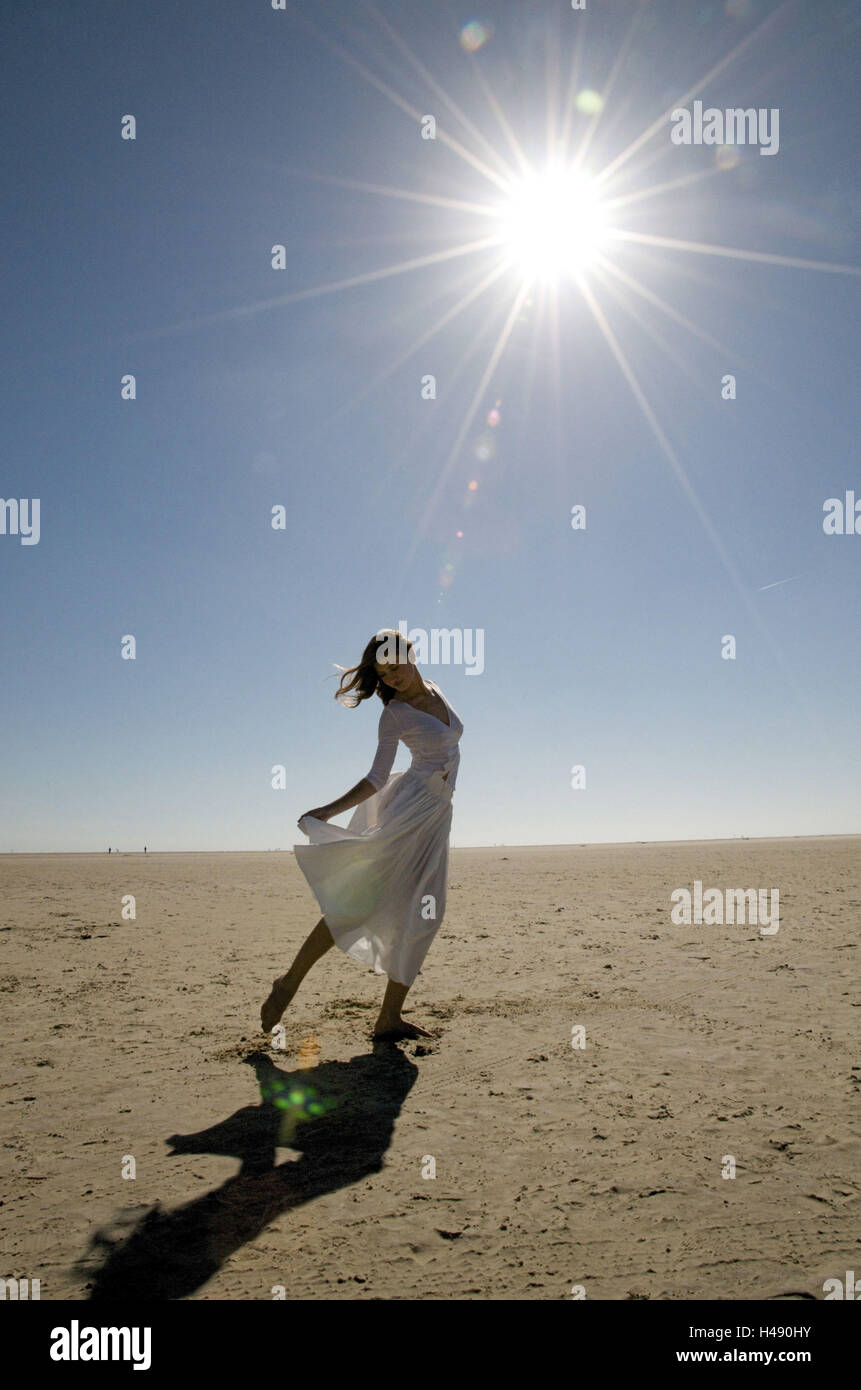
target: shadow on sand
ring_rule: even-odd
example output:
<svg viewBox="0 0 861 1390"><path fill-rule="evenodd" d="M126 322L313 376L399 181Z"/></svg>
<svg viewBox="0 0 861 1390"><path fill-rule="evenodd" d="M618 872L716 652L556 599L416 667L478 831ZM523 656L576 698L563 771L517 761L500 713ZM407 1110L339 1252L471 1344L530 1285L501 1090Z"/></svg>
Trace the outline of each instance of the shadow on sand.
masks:
<svg viewBox="0 0 861 1390"><path fill-rule="evenodd" d="M120 1235L96 1231L79 1266L90 1274L90 1300L172 1300L189 1295L206 1283L233 1252L254 1239L282 1213L380 1171L400 1109L419 1071L394 1043L376 1042L371 1053L301 1071L281 1071L266 1054L254 1052L243 1060L254 1067L262 1097L260 1105L244 1107L213 1127L195 1134L169 1136L172 1153L232 1155L240 1160L240 1172L217 1189L169 1212L157 1204ZM275 1166L276 1148L289 1147L302 1155Z"/></svg>

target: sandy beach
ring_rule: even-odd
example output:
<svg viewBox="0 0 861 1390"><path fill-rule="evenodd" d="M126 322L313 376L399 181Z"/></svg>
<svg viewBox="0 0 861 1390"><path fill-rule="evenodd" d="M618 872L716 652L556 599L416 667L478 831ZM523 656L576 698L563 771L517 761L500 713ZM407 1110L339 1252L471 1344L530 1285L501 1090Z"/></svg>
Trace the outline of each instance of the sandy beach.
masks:
<svg viewBox="0 0 861 1390"><path fill-rule="evenodd" d="M292 1299L567 1299L578 1285L589 1299L760 1299L823 1294L823 1282L855 1268L859 1209L857 949L861 880L859 837L453 850L447 916L407 1003L408 1016L434 1031L432 1041L371 1045L370 1034L385 982L334 949L315 967L286 1016L282 1048L259 1031L259 1004L319 914L291 853L28 855L1 856L2 1141L6 1158L2 1218L5 1276L40 1280L41 1298L117 1298ZM756 925L674 925L670 894L693 885L780 890L780 930L765 936ZM135 920L123 919L123 896L134 895Z"/></svg>

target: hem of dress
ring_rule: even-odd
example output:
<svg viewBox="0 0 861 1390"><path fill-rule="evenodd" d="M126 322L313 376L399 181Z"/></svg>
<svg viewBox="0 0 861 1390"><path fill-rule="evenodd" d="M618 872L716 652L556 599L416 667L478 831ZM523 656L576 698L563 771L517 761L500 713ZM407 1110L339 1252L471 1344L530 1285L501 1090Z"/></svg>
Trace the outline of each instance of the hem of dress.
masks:
<svg viewBox="0 0 861 1390"><path fill-rule="evenodd" d="M353 942L346 946L334 933L338 928L333 929L327 922L328 929L333 938L334 943L344 955L348 956L359 964L371 969L378 975L385 975L389 981L398 984L407 989L411 987L416 977L415 975L411 981L403 981L396 979L382 962L382 956L372 948L369 952L358 953L355 949L358 942ZM348 935L350 929L344 929Z"/></svg>

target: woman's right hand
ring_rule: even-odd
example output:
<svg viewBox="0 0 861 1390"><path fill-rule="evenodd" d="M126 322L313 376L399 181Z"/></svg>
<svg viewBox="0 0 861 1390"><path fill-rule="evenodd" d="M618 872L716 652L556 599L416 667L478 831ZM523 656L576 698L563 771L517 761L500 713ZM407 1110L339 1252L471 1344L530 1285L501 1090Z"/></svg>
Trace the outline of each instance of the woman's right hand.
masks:
<svg viewBox="0 0 861 1390"><path fill-rule="evenodd" d="M330 813L327 807L321 807L307 811L299 818L299 822L306 817L311 817L323 821L328 821Z"/></svg>

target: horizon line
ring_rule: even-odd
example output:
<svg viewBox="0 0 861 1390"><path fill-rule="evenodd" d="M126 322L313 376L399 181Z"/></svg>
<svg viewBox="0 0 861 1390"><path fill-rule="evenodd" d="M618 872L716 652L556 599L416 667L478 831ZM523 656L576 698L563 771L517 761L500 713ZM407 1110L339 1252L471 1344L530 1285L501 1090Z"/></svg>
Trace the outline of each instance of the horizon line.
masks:
<svg viewBox="0 0 861 1390"><path fill-rule="evenodd" d="M521 849L582 848L609 846L715 843L734 843L745 841L853 838L861 838L861 831L846 831L809 834L709 836L686 839L673 838L656 840L607 840L580 842L501 843L452 845L451 850L492 849L498 848ZM148 857L155 854L252 854L275 853L293 854L293 849L267 848L263 849L194 849L146 850L111 850L112 855ZM0 859L16 855L45 856L98 855L109 858L107 850L12 850L0 851Z"/></svg>

